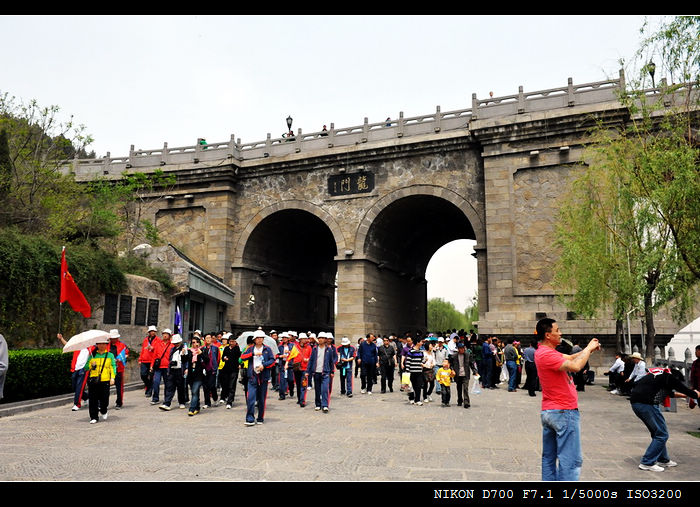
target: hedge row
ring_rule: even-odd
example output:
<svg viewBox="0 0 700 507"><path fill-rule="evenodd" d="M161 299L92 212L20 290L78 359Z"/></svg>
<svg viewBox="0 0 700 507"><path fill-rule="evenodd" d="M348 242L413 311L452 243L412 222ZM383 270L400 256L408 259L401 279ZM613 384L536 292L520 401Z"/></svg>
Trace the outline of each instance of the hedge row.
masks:
<svg viewBox="0 0 700 507"><path fill-rule="evenodd" d="M4 395L3 402L7 403L52 396L72 392L70 370L72 354L65 354L59 349L43 349L41 350L9 350L9 366L4 387Z"/></svg>

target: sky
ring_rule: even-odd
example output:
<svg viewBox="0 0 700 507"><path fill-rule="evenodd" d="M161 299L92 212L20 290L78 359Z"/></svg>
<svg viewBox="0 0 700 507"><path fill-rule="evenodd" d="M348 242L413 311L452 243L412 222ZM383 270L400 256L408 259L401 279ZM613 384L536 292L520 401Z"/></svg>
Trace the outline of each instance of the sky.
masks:
<svg viewBox="0 0 700 507"><path fill-rule="evenodd" d="M286 116L293 117L293 131L318 132L324 124L347 127L398 117L400 111L407 117L433 113L439 104L442 112L470 108L472 92L479 98L517 94L520 84L526 92L564 87L569 77L577 84L617 78L621 60L631 61L640 41L640 31L646 16L427 16L61 16L0 16L0 47L22 50L4 51L0 74L0 94L60 107L59 119L83 125L95 141L89 146L100 158L110 151L111 157L127 156L131 145L138 149L191 146L201 137L211 142L227 141L233 133L243 144L281 136L286 130ZM442 297L462 311L476 293L476 266L470 242L460 241L437 252L428 268L428 297ZM658 26L660 16L648 16L650 27Z"/></svg>

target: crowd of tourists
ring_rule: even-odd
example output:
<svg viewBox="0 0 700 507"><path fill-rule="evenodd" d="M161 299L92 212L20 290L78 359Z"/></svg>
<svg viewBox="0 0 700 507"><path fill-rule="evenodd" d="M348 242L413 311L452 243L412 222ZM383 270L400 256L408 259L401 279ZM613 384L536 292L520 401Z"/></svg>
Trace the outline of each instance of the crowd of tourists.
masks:
<svg viewBox="0 0 700 507"><path fill-rule="evenodd" d="M352 399L358 375L362 394L371 395L378 384L382 394L395 392L395 379L399 379L397 392L405 394L408 405L423 406L439 396L442 407L451 407L453 384L458 407L471 408L470 394L501 386L511 393L523 387L531 397L542 391L543 480L577 480L581 465L577 393L595 381L587 358L601 346L594 337L586 346L564 340L555 320L543 318L537 325L536 336L524 347L514 338L480 337L473 330L381 336L370 333L353 343L345 336L338 342L331 332L265 331L261 329L236 336L222 332L202 334L198 329L187 344L179 334L151 326L142 342L138 360L144 395L161 410L169 411L176 406L193 416L217 404L232 409L242 388L247 426L264 424L268 390L275 392L280 400L292 399L302 409L313 402L314 410L329 414L335 376L341 395ZM698 345L691 375L692 390L684 385L681 373L668 368L647 368L640 354L618 355L608 373L611 393L629 396L633 412L641 419L653 438L638 468L657 472L678 465L669 458L665 445L669 434L658 404L672 396L686 396L692 409L699 395L700 349ZM73 353L74 411L87 399L91 425L107 418L111 386L116 386L116 410L123 406L125 362L129 352L115 328L94 346Z"/></svg>
<svg viewBox="0 0 700 507"><path fill-rule="evenodd" d="M470 408L470 390L494 389L507 382L508 392L515 392L521 383L522 371L528 372L525 387L532 397L539 388L534 365L535 341L523 350L518 341L476 336L476 332L452 329L443 333L391 335L380 336L370 332L353 343L345 336L338 342L330 332L270 331L268 336L262 329L236 337L226 332L202 333L197 329L189 342L167 328L159 332L155 326L150 326L141 344L138 360L144 395L161 410L185 409L190 417L216 404L231 409L237 401L236 394L242 390L246 410L245 425L263 424L268 390L275 392L280 400L293 399L300 408L307 406L307 395L315 410L329 413L334 377L338 377L340 395L353 398L358 377L362 394L372 395L378 385L383 393L396 391L407 395L407 404L419 406L440 399L442 406L449 407L453 401L452 386L456 388L456 405ZM129 350L120 339L118 330L112 329L109 337L92 347L74 353L72 364L74 395L73 410L79 410L88 399L91 424L107 418L110 389L115 385L116 397L115 409L122 408L124 393L124 373ZM473 374L475 381L470 387L470 379Z"/></svg>

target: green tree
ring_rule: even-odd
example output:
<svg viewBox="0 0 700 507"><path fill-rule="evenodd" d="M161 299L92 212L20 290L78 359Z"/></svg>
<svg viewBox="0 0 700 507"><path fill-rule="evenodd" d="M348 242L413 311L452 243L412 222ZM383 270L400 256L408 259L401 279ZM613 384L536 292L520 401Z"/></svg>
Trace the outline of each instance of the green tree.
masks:
<svg viewBox="0 0 700 507"><path fill-rule="evenodd" d="M563 196L556 242L562 251L555 278L559 286L572 295L564 298L569 306L581 315L592 316L601 311L611 312L618 323L630 312L643 310L646 327L646 351L648 359L653 355L655 336L654 315L663 305L673 302L674 317L680 320L687 315L698 278L700 236L697 219L700 203L700 177L696 133L698 104L694 83L659 87L651 92L646 87L652 69L683 69L681 77L698 76L688 73L686 62L697 62L698 44L678 50L680 40L687 40L687 29L694 27L694 38L698 37L699 18L683 17L663 26L660 31L645 38L637 58L646 58L640 68L640 75L620 97L620 101L630 111L629 120L619 125L601 124L592 132L590 148L586 152L586 161L567 195ZM665 59L659 67L649 65L647 49L663 41L664 50L656 53ZM683 54L684 64L676 58Z"/></svg>
<svg viewBox="0 0 700 507"><path fill-rule="evenodd" d="M432 298L428 302L427 311L428 328L433 331L443 331L447 329L464 329L467 325L465 315L457 310L452 303L445 301L441 298Z"/></svg>
<svg viewBox="0 0 700 507"><path fill-rule="evenodd" d="M469 329L476 329L477 327L473 325L473 322L477 322L479 319L479 308L478 295L473 295L471 302L467 307L464 312L465 317L466 321L466 325L469 326Z"/></svg>
<svg viewBox="0 0 700 507"><path fill-rule="evenodd" d="M2 160L2 172L5 189L2 211L3 223L15 225L27 233L42 233L54 236L71 233L65 227L75 222L74 203L79 202L84 191L71 176L62 174L59 169L66 155L82 149L91 142L90 136L85 133L85 126L73 124L72 118L64 123L59 120L59 110L58 106L42 107L35 101L23 103L5 93L0 93L0 129L7 133L7 146L0 149L7 151Z"/></svg>

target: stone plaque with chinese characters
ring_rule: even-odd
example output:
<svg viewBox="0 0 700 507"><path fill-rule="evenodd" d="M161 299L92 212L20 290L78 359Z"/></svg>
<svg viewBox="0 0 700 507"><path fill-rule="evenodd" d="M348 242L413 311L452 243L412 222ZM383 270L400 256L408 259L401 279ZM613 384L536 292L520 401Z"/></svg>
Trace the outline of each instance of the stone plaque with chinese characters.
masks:
<svg viewBox="0 0 700 507"><path fill-rule="evenodd" d="M374 188L374 174L369 172L361 172L357 173L333 175L328 178L328 191L331 196L338 196L372 192Z"/></svg>

